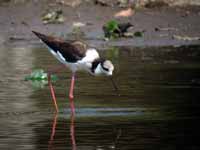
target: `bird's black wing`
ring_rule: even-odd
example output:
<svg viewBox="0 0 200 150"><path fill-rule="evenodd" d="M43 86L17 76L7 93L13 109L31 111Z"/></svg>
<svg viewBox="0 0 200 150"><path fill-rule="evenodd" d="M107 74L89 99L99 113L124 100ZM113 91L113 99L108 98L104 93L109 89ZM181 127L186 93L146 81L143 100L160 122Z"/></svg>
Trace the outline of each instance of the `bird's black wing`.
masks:
<svg viewBox="0 0 200 150"><path fill-rule="evenodd" d="M50 36L45 35L35 31L31 31L39 38L50 48L55 52L57 53L59 51L65 59L68 62L72 62L72 63L82 59L85 55L87 49L87 45L79 41L65 41L62 39Z"/></svg>

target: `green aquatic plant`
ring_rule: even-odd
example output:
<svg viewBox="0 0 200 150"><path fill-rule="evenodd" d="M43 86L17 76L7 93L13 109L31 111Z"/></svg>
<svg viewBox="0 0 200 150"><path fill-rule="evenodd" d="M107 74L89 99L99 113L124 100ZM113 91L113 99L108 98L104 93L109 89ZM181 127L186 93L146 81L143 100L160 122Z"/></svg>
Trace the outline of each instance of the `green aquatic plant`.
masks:
<svg viewBox="0 0 200 150"><path fill-rule="evenodd" d="M43 89L48 83L48 81L47 80L43 80L37 81L39 80L34 80L30 82L32 83L31 84L34 90L35 89Z"/></svg>
<svg viewBox="0 0 200 150"><path fill-rule="evenodd" d="M47 86L48 82L48 74L42 69L35 69L37 70L33 70L30 75L25 76L25 81L31 81L33 87L36 88L44 88L46 84ZM58 77L55 75L51 75L51 81L54 82L58 80Z"/></svg>
<svg viewBox="0 0 200 150"><path fill-rule="evenodd" d="M120 38L121 37L125 37L129 38L133 37L133 33L128 31L129 28L134 26L129 22L122 22L120 23L115 20L112 20L108 22L103 26L103 29L105 38L112 39Z"/></svg>
<svg viewBox="0 0 200 150"><path fill-rule="evenodd" d="M118 37L120 35L115 31L119 31L119 25L117 21L113 20L109 21L103 26L104 33L106 38L109 38L114 39Z"/></svg>
<svg viewBox="0 0 200 150"><path fill-rule="evenodd" d="M33 70L30 75L25 76L25 79L26 81L31 80L31 81L36 80L38 81L43 80L48 80L48 76L47 73L45 73L43 69L35 69L37 70ZM51 75L51 79L52 81L56 81L58 79L56 75Z"/></svg>

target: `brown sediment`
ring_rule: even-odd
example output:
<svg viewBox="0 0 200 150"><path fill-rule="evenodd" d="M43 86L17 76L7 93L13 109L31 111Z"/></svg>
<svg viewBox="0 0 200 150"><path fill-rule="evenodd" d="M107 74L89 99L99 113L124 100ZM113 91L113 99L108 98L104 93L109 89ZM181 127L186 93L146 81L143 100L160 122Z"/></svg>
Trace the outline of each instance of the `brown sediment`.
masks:
<svg viewBox="0 0 200 150"><path fill-rule="evenodd" d="M195 6L181 7L163 7L148 9L147 8L136 10L132 16L124 18L114 18L114 14L124 9L114 5L105 7L100 5L96 5L92 2L83 2L76 7L71 7L68 5L63 5L53 2L45 3L45 1L34 2L30 1L25 3L12 3L12 2L0 5L0 44L6 44L19 43L23 45L35 43L37 40L35 36L30 32L33 30L48 34L55 34L62 37L72 38L71 33L74 31L73 22L81 22L86 25L77 30L79 30L85 34L81 38L90 44L100 48L103 45L126 46L146 47L151 46L175 46L196 44L200 44L200 40L192 37L200 37L200 19L198 19L200 15L200 7ZM122 38L115 40L107 41L103 40L104 35L102 27L106 22L113 19L116 19L121 22L129 22L134 25L133 29L129 32L144 32L143 37ZM48 9L54 9L57 8L62 9L65 19L64 23L58 24L48 24L44 25L42 21L42 14ZM184 40L173 38L175 34L177 36L189 37L195 40ZM156 30L158 29L173 29L171 30Z"/></svg>

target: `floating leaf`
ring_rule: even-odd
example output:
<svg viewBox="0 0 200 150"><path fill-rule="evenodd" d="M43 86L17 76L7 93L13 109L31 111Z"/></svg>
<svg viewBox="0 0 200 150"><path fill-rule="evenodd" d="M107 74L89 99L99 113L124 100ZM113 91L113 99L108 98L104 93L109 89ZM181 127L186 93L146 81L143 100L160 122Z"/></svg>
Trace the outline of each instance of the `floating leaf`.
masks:
<svg viewBox="0 0 200 150"><path fill-rule="evenodd" d="M26 76L25 79L26 81L31 80L32 81L36 80L37 81L48 80L48 76L47 73L45 73L43 69L37 69L33 71L32 72L31 74ZM58 79L56 75L51 75L51 79L52 81L56 81Z"/></svg>
<svg viewBox="0 0 200 150"><path fill-rule="evenodd" d="M32 86L35 88L43 88L47 83L48 85L48 77L47 73L43 72L45 71L41 69L37 69L33 71L32 72L30 75L25 76L25 80L27 81L31 81L32 82ZM55 75L51 75L51 81L54 82L59 79L58 78L56 75Z"/></svg>
<svg viewBox="0 0 200 150"><path fill-rule="evenodd" d="M31 83L32 87L35 89L41 89L45 87L48 83L48 81L46 80L33 80Z"/></svg>

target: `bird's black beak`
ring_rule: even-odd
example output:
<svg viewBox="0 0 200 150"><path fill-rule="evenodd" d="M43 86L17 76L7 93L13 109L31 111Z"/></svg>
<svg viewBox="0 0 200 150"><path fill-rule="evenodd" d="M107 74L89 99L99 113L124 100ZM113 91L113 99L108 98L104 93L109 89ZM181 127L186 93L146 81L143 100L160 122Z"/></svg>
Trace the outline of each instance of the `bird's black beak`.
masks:
<svg viewBox="0 0 200 150"><path fill-rule="evenodd" d="M113 79L111 75L110 77L109 77L112 83L114 89L118 96L120 96L119 91L119 89L117 85Z"/></svg>

